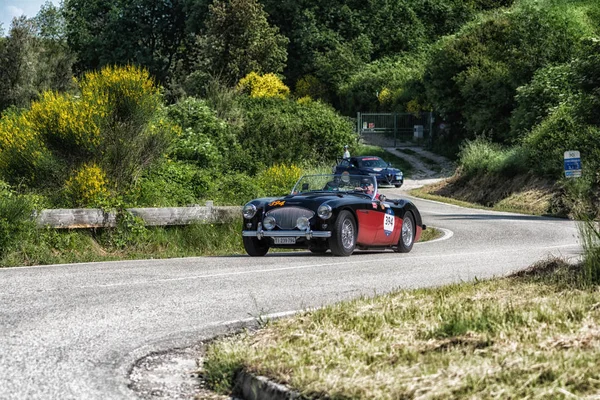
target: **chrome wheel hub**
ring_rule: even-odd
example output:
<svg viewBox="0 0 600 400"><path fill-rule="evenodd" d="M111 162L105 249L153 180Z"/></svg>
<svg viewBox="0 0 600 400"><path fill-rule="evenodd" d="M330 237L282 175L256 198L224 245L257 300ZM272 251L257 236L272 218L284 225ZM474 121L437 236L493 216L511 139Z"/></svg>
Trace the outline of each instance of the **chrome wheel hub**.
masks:
<svg viewBox="0 0 600 400"><path fill-rule="evenodd" d="M406 217L402 225L402 233L401 231L403 244L407 247L408 247L412 244L414 235L413 234L413 224L411 219Z"/></svg>
<svg viewBox="0 0 600 400"><path fill-rule="evenodd" d="M341 238L342 244L345 249L351 249L354 245L354 228L351 221L347 219L343 222L341 232Z"/></svg>

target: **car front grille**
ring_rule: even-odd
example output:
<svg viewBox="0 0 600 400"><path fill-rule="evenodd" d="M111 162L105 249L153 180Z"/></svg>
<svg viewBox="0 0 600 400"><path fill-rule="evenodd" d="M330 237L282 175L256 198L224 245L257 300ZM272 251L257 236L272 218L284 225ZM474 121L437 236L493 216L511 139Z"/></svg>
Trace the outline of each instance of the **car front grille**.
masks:
<svg viewBox="0 0 600 400"><path fill-rule="evenodd" d="M277 225L280 229L292 229L296 228L297 220L298 218L303 216L309 219L313 217L315 213L309 209L298 207L286 207L282 208L279 208L268 211L265 215L269 215L275 218Z"/></svg>

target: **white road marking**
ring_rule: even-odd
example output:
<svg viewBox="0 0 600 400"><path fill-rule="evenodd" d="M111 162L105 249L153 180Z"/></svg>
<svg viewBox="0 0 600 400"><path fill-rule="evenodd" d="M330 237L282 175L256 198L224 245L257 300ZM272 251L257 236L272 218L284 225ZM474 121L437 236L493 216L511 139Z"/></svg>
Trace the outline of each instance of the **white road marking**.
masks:
<svg viewBox="0 0 600 400"><path fill-rule="evenodd" d="M87 285L77 287L82 289L93 288L100 288L139 285L202 279L226 277L286 271L348 265L351 264L372 264L374 259L370 258L368 260L315 264L311 264L286 267L266 268L262 269L220 273L197 275L174 278L168 278L144 281L132 282L123 282L107 284ZM506 253L506 249L491 251L483 251L464 253L447 254L443 257L458 257L462 258L484 254ZM521 251L542 250L548 250L573 247L580 247L580 244L570 244L568 245L547 246L534 248L529 247L518 249L511 249L513 253ZM411 260L422 260L439 258L439 255L425 255L421 256L405 257ZM398 259L398 255L392 256L385 256L380 258L380 260Z"/></svg>

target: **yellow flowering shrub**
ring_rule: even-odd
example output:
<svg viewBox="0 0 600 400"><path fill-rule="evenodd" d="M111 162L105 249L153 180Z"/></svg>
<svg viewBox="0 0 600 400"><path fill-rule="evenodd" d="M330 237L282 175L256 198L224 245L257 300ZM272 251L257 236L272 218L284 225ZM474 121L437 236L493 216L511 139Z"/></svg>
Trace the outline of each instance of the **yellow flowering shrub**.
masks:
<svg viewBox="0 0 600 400"><path fill-rule="evenodd" d="M413 114L417 116L423 111L424 111L422 105L416 100L414 99L409 101L406 105L406 111Z"/></svg>
<svg viewBox="0 0 600 400"><path fill-rule="evenodd" d="M9 113L0 119L0 175L4 175L7 180L16 181L22 179L30 181L36 178L35 175L36 170L46 156L48 156L48 151L39 134L28 117L27 113Z"/></svg>
<svg viewBox="0 0 600 400"><path fill-rule="evenodd" d="M83 165L73 172L72 176L68 179L65 185L65 192L75 206L93 206L98 205L104 201L108 195L108 181L105 173L98 165L92 162Z"/></svg>
<svg viewBox="0 0 600 400"><path fill-rule="evenodd" d="M249 94L252 98L265 97L273 97L286 98L289 96L290 92L289 88L273 73L268 73L261 76L254 72L253 71L240 80L237 87L239 91Z"/></svg>
<svg viewBox="0 0 600 400"><path fill-rule="evenodd" d="M387 105L391 104L392 100L392 92L386 87L384 87L378 94L378 100L379 104L383 105Z"/></svg>
<svg viewBox="0 0 600 400"><path fill-rule="evenodd" d="M129 65L124 67L105 67L99 71L86 73L79 83L82 98L97 110L103 118L112 113L116 117L126 117L132 113L154 113L161 105L160 91L148 71L134 66Z"/></svg>
<svg viewBox="0 0 600 400"><path fill-rule="evenodd" d="M49 91L42 94L40 100L33 103L28 113L28 117L34 129L48 141L57 145L66 152L79 153L83 151L92 153L101 143L101 133L98 124L104 110L91 102L86 98L76 98L71 95L54 93Z"/></svg>
<svg viewBox="0 0 600 400"><path fill-rule="evenodd" d="M302 174L302 169L296 165L290 165L276 164L259 173L257 177L258 184L266 195L283 195L289 193L294 185Z"/></svg>
<svg viewBox="0 0 600 400"><path fill-rule="evenodd" d="M11 182L23 182L34 185L49 185L44 180L49 177L54 180L52 184L61 184L69 179L67 187L72 196L84 196L75 203L88 204L101 194L108 181L116 190L126 190L142 172L165 152L172 138L182 130L167 118L160 90L147 71L131 66L121 67L106 67L99 71L85 74L77 83L79 95L61 94L49 91L42 94L38 100L33 102L29 110L5 114L0 121L0 176ZM81 165L87 166L82 170L78 169L71 177L71 171ZM99 171L97 165L104 165L104 171Z"/></svg>

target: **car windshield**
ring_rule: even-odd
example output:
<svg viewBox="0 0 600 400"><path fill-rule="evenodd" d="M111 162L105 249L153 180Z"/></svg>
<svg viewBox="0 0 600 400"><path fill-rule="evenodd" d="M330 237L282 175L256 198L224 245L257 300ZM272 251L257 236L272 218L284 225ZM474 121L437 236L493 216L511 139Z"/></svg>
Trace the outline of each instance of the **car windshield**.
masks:
<svg viewBox="0 0 600 400"><path fill-rule="evenodd" d="M365 158L359 159L359 165L360 167L371 168L386 168L388 165L385 161L380 158L376 157L367 157L369 158Z"/></svg>
<svg viewBox="0 0 600 400"><path fill-rule="evenodd" d="M367 194L371 199L376 195L377 187L377 183L375 178L371 176L352 175L345 173L341 174L304 175L298 181L290 194L322 193L324 192L339 193Z"/></svg>

